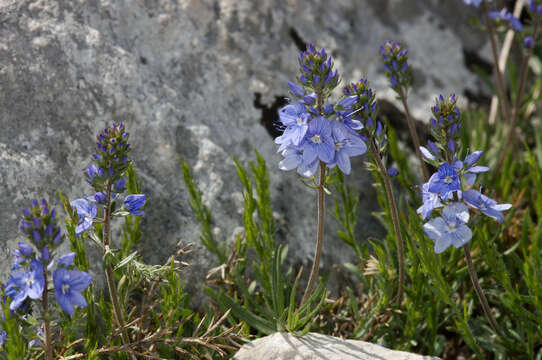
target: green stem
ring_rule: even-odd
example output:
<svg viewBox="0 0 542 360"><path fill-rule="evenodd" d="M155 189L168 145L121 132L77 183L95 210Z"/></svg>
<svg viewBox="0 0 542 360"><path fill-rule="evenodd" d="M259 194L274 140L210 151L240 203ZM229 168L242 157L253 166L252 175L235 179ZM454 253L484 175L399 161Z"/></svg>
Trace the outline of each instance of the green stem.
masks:
<svg viewBox="0 0 542 360"><path fill-rule="evenodd" d="M406 113L407 122L411 136L413 140L415 148L415 152L417 157L420 162L420 166L423 174L424 182L427 182L429 178L428 171L425 164L423 157L420 150L420 142L417 133L413 118L411 116L407 101L407 98L403 88L401 88L400 93L400 97L404 108Z"/></svg>
<svg viewBox="0 0 542 360"><path fill-rule="evenodd" d="M534 44L524 58L522 64L520 78L519 82L518 91L515 104L513 111L513 115L509 133L504 146L499 156L495 169L495 173L499 173L502 166L504 162L505 157L510 147L515 139L516 128L521 108L522 97L524 88L526 83L526 79L528 71L528 65L529 61L533 54L534 50ZM533 37L534 43L536 43L539 26L539 22L537 19L534 26Z"/></svg>
<svg viewBox="0 0 542 360"><path fill-rule="evenodd" d="M42 297L43 314L44 320L45 343L45 347L44 351L46 360L53 360L53 353L52 340L48 307L48 292L47 285L48 281L47 276L47 271L45 268L43 272L44 280L44 287Z"/></svg>
<svg viewBox="0 0 542 360"><path fill-rule="evenodd" d="M398 212L391 184L385 167L382 162L380 155L372 139L368 141L370 150L376 162L383 179L388 202L390 209L391 217L397 242L398 259L399 269L399 281L397 295L397 300L400 304L403 294L403 285L405 277L404 262L404 243L400 227Z"/></svg>
<svg viewBox="0 0 542 360"><path fill-rule="evenodd" d="M486 297L481 287L475 270L473 264L468 243L463 246L470 276L472 282L476 293L482 305L483 310L489 323L492 328L498 335L502 337L503 335L499 328L495 319L492 314Z"/></svg>
<svg viewBox="0 0 542 360"><path fill-rule="evenodd" d="M121 336L123 344L125 345L130 343L128 335L127 335L120 305L117 293L113 267L107 263L105 267L107 284L110 296L113 306L113 314L118 327L121 329ZM110 243L110 232L111 210L111 193L112 195L111 183L108 181L106 188L106 196L103 231L103 239L105 250L109 249ZM135 360L135 357L132 353L132 358Z"/></svg>

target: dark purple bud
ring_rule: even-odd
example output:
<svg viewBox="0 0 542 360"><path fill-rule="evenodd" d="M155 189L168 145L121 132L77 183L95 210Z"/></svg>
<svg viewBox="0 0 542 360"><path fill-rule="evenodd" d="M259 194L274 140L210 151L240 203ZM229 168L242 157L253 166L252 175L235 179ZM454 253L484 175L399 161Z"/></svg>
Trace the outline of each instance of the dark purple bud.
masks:
<svg viewBox="0 0 542 360"><path fill-rule="evenodd" d="M541 4L539 5L538 5L537 9L537 13L540 15L542 15L542 4Z"/></svg>
<svg viewBox="0 0 542 360"><path fill-rule="evenodd" d="M35 217L32 218L34 226L34 227L39 228L43 225L42 224L40 220L41 219L39 219Z"/></svg>
<svg viewBox="0 0 542 360"><path fill-rule="evenodd" d="M104 192L99 192L94 195L94 197L95 201L99 204L105 204L106 200L106 196Z"/></svg>
<svg viewBox="0 0 542 360"><path fill-rule="evenodd" d="M33 230L33 239L36 244L40 242L41 240L41 235L37 230Z"/></svg>
<svg viewBox="0 0 542 360"><path fill-rule="evenodd" d="M45 231L45 236L49 237L52 236L53 230L52 224L48 224Z"/></svg>
<svg viewBox="0 0 542 360"><path fill-rule="evenodd" d="M313 104L315 99L313 98L315 97L310 96L306 95L308 96L303 96L303 98L302 99L305 104L309 105Z"/></svg>
<svg viewBox="0 0 542 360"><path fill-rule="evenodd" d="M526 48L530 49L532 48L534 44L534 40L533 38L529 36L524 39L524 44Z"/></svg>
<svg viewBox="0 0 542 360"><path fill-rule="evenodd" d="M30 217L31 215L30 210L26 208L23 208L22 211L23 215L27 217Z"/></svg>
<svg viewBox="0 0 542 360"><path fill-rule="evenodd" d="M50 260L50 252L47 246L44 246L42 249L41 254L42 260L46 262L49 262Z"/></svg>
<svg viewBox="0 0 542 360"><path fill-rule="evenodd" d="M399 173L398 169L394 168L396 167L391 167L391 168L387 170L387 172L388 176L393 177L397 176Z"/></svg>
<svg viewBox="0 0 542 360"><path fill-rule="evenodd" d="M436 129L438 127L436 119L433 117L431 117L431 123L433 127L434 128Z"/></svg>
<svg viewBox="0 0 542 360"><path fill-rule="evenodd" d="M329 69L331 66L332 58L330 55L327 59L326 64L326 65Z"/></svg>
<svg viewBox="0 0 542 360"><path fill-rule="evenodd" d="M20 242L18 243L19 251L23 256L27 257L31 257L33 253L33 247L23 242Z"/></svg>
<svg viewBox="0 0 542 360"><path fill-rule="evenodd" d="M302 74L300 77L300 81L301 83L306 84L308 80L305 75Z"/></svg>
<svg viewBox="0 0 542 360"><path fill-rule="evenodd" d="M126 181L125 177L122 177L122 178L115 182L114 187L114 191L118 193L122 192L125 190L126 186Z"/></svg>
<svg viewBox="0 0 542 360"><path fill-rule="evenodd" d="M39 205L37 201L36 200L32 200L32 207L38 207Z"/></svg>
<svg viewBox="0 0 542 360"><path fill-rule="evenodd" d="M314 53L315 51L315 49L313 45L311 44L313 43L309 43L307 49L308 52L310 53Z"/></svg>
<svg viewBox="0 0 542 360"><path fill-rule="evenodd" d="M442 94L440 95L439 96L439 102L442 102L440 103L444 102L444 98Z"/></svg>
<svg viewBox="0 0 542 360"><path fill-rule="evenodd" d="M55 220L56 214L56 209L53 207L51 211L51 216L50 220L53 221Z"/></svg>
<svg viewBox="0 0 542 360"><path fill-rule="evenodd" d="M375 134L376 134L377 137L381 137L380 136L382 132L383 127L381 122L379 121L377 121L377 125Z"/></svg>
<svg viewBox="0 0 542 360"><path fill-rule="evenodd" d="M314 85L318 85L320 81L320 77L318 75L314 75L313 79L313 83Z"/></svg>
<svg viewBox="0 0 542 360"><path fill-rule="evenodd" d="M455 152L456 147L455 146L455 142L451 138L448 142L447 147L450 151Z"/></svg>
<svg viewBox="0 0 542 360"><path fill-rule="evenodd" d="M394 70L397 70L398 68L398 62L394 59L392 62L392 66Z"/></svg>
<svg viewBox="0 0 542 360"><path fill-rule="evenodd" d="M407 72L408 68L408 63L405 61L402 66L401 71L402 74L405 74Z"/></svg>
<svg viewBox="0 0 542 360"><path fill-rule="evenodd" d="M459 128L459 123L455 122L457 123L453 123L453 124L450 128L450 133L451 135L455 134L455 133Z"/></svg>
<svg viewBox="0 0 542 360"><path fill-rule="evenodd" d="M53 239L53 243L56 245L58 245L60 243L61 239L61 231L59 228L55 235Z"/></svg>
<svg viewBox="0 0 542 360"><path fill-rule="evenodd" d="M298 85L294 83L289 81L288 84L288 85L294 94L298 96L303 96L305 92L303 88Z"/></svg>
<svg viewBox="0 0 542 360"><path fill-rule="evenodd" d="M430 151L434 154L438 154L439 150L435 143L430 140L428 140L427 144Z"/></svg>

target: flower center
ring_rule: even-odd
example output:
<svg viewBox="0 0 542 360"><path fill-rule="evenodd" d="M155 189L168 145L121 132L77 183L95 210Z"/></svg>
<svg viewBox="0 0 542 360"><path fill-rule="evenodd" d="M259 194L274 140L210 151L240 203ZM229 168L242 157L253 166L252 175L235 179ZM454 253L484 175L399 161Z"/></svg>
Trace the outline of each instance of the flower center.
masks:
<svg viewBox="0 0 542 360"><path fill-rule="evenodd" d="M301 117L297 117L296 121L298 126L301 126L303 123L303 119Z"/></svg>
<svg viewBox="0 0 542 360"><path fill-rule="evenodd" d="M32 286L35 280L34 277L34 275L30 275L26 280L27 287L28 286Z"/></svg>
<svg viewBox="0 0 542 360"><path fill-rule="evenodd" d="M63 284L61 289L63 294L65 295L66 294L69 292L70 286L69 284Z"/></svg>
<svg viewBox="0 0 542 360"><path fill-rule="evenodd" d="M449 233L453 233L457 230L456 225L455 223L451 223L447 224L447 230Z"/></svg>
<svg viewBox="0 0 542 360"><path fill-rule="evenodd" d="M338 142L336 142L335 145L335 150L337 151L341 149L345 145L344 142L340 141Z"/></svg>
<svg viewBox="0 0 542 360"><path fill-rule="evenodd" d="M322 143L322 139L320 135L317 134L315 135L311 138L311 140L313 143L318 144Z"/></svg>
<svg viewBox="0 0 542 360"><path fill-rule="evenodd" d="M448 184L450 184L453 180L451 176L446 176L443 181Z"/></svg>
<svg viewBox="0 0 542 360"><path fill-rule="evenodd" d="M481 205L480 203L479 209L482 210L486 210L487 208L485 204L483 202Z"/></svg>

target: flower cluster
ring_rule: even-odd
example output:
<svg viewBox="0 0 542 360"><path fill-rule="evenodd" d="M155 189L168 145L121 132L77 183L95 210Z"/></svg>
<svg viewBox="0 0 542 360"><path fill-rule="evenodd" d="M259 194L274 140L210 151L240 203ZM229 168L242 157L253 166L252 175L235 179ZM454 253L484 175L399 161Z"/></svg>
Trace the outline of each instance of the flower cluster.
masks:
<svg viewBox="0 0 542 360"><path fill-rule="evenodd" d="M283 134L275 139L284 158L279 164L279 168L283 170L297 169L298 173L306 177L313 177L321 162L330 167L338 166L343 173L349 174L351 170L350 157L364 154L367 147L356 130L362 129L363 125L352 117L353 108L358 96L344 96L335 104L331 104L328 99L330 91L338 84L338 72L333 70L333 61L327 55L324 49L318 51L310 44L307 51L300 54L301 75L298 79L300 84L289 82L289 86L297 100L280 109L279 118Z"/></svg>
<svg viewBox="0 0 542 360"><path fill-rule="evenodd" d="M333 71L333 61L331 56L328 56L323 48L318 52L313 45L309 44L305 52L300 52L298 61L300 66L301 73L298 79L303 86L312 88L314 90L327 88L332 90L338 83L339 77L337 70Z"/></svg>
<svg viewBox="0 0 542 360"><path fill-rule="evenodd" d="M458 130L461 125L459 112L455 105L457 100L454 94L446 98L441 95L432 109L432 133L436 142L428 141L428 147L419 147L426 161L438 169L423 186L421 190L423 203L417 210L424 220L428 219L435 210L442 207L441 216L433 218L424 225L424 231L428 237L435 241L434 251L439 254L452 245L458 248L469 242L473 234L467 225L470 217L467 205L500 222L504 220L503 211L510 208L511 204L499 204L472 187L476 181L477 174L487 172L489 168L477 164L482 155L482 151L477 151L467 154L463 160L458 158Z"/></svg>
<svg viewBox="0 0 542 360"><path fill-rule="evenodd" d="M386 41L385 45L381 45L380 50L383 61L384 61L385 73L389 80L390 80L391 86L397 93L401 93L402 89L406 89L410 86L411 80L411 72L408 63L408 50L399 43L395 43L390 41Z"/></svg>
<svg viewBox="0 0 542 360"><path fill-rule="evenodd" d="M124 124L120 123L106 128L97 136L96 152L93 156L93 162L85 171L86 179L96 192L93 196L88 196L72 201L71 205L76 209L79 220L75 230L77 238L90 228L98 215L98 205L110 206L112 201L117 199L126 189L126 180L125 173L130 165L127 155L130 150L130 146L128 142L129 135L125 130ZM126 212L135 215L143 215L146 195L142 194L133 194L125 197L122 208L125 212L120 211L113 215L120 215Z"/></svg>
<svg viewBox="0 0 542 360"><path fill-rule="evenodd" d="M29 299L37 300L42 298L47 291L48 279L52 279L54 287L56 301L64 311L71 315L74 311L74 305L87 306L86 300L81 294L90 284L92 278L90 274L74 268L73 260L76 253L70 253L59 257L54 271L52 271L55 266L54 262L55 252L63 239L60 228L57 223L55 208L50 208L47 202L44 198L40 203L33 201L31 208L22 210L23 217L19 226L20 232L30 240L30 244L23 242L18 242L18 247L13 253L15 257L12 269L13 273L9 277L5 290L7 296L11 297L10 310L26 309L28 307L22 305Z"/></svg>

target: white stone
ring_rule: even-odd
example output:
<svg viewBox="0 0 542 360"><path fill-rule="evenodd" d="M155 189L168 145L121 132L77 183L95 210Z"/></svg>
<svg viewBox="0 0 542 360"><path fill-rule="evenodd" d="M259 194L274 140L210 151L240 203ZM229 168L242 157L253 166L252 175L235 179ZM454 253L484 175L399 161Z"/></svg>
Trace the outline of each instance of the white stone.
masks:
<svg viewBox="0 0 542 360"><path fill-rule="evenodd" d="M276 333L271 335L261 338L243 346L232 359L237 360L439 360L439 357L424 356L402 351L391 350L379 345L357 340L346 340L331 336L315 333L309 333L302 337L297 337L289 333Z"/></svg>

